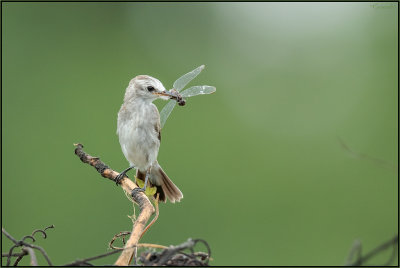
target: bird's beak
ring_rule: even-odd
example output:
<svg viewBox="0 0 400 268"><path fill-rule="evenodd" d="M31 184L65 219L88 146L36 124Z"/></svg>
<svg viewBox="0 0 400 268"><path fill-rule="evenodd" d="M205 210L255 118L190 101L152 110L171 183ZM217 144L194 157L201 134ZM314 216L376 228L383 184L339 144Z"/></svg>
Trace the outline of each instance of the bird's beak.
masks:
<svg viewBox="0 0 400 268"><path fill-rule="evenodd" d="M169 91L165 90L167 91L155 92L154 93L154 94L162 97L168 97L168 99L177 99L178 97L176 93Z"/></svg>

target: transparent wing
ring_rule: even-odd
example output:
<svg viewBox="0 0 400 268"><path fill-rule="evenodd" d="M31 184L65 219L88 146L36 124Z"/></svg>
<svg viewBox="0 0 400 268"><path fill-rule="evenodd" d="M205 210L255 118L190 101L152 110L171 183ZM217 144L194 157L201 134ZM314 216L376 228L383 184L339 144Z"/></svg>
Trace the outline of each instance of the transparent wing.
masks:
<svg viewBox="0 0 400 268"><path fill-rule="evenodd" d="M175 100L171 100L165 105L160 113L160 118L161 130L165 124L166 121L169 116L174 108L176 104L176 102Z"/></svg>
<svg viewBox="0 0 400 268"><path fill-rule="evenodd" d="M202 85L204 86L194 86L187 89L182 92L181 95L183 97L190 97L203 94L210 94L215 92L216 90L216 88L212 86Z"/></svg>
<svg viewBox="0 0 400 268"><path fill-rule="evenodd" d="M176 80L173 85L173 88L179 92L181 90L192 80L205 68L205 65L201 65L192 71L188 73L185 74Z"/></svg>

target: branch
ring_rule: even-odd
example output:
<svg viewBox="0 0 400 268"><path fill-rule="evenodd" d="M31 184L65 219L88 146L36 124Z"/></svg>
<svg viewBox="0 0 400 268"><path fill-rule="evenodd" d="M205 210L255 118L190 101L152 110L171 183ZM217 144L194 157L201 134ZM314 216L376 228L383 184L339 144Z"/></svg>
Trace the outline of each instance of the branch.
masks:
<svg viewBox="0 0 400 268"><path fill-rule="evenodd" d="M22 254L19 256L18 257L15 261L13 265L14 266L18 266L19 263L25 255L28 255L27 251L23 251L24 254Z"/></svg>
<svg viewBox="0 0 400 268"><path fill-rule="evenodd" d="M117 253L123 250L124 249L116 249L116 250L102 254L92 257L81 260L77 260L71 263L69 263L62 266L80 266L82 264L88 264L88 262L94 260L106 257Z"/></svg>
<svg viewBox="0 0 400 268"><path fill-rule="evenodd" d="M89 261L91 261L103 258L108 256L113 255L124 250L123 248L116 248L116 249L110 252L109 252L91 257L85 259L79 260L74 261L74 262L63 265L64 266L80 266L89 264ZM133 248L140 247L144 247L161 248L163 249L168 247L152 244L139 244L134 246L133 247Z"/></svg>
<svg viewBox="0 0 400 268"><path fill-rule="evenodd" d="M389 247L392 246L394 247L393 252L388 262L385 266L389 265L392 262L397 251L396 248L398 244L399 237L398 233L396 236L380 245L363 256L361 254L361 243L357 240L354 244L350 252L347 263L345 264L348 266L358 266L365 265L365 264L368 260ZM357 259L352 264L351 262L356 251L357 253Z"/></svg>
<svg viewBox="0 0 400 268"><path fill-rule="evenodd" d="M161 252L146 252L141 255L140 260L144 266L207 266L210 259L211 253L210 247L207 242L201 239L188 239L188 241L176 246L171 246L165 249ZM206 246L208 253L198 252L194 252L195 245L200 242ZM189 250L192 252L190 254L184 253L183 250Z"/></svg>
<svg viewBox="0 0 400 268"><path fill-rule="evenodd" d="M29 253L25 252L22 252L18 253L12 253L11 257L20 257L22 255L26 255ZM6 257L11 256L7 253L2 253L2 257Z"/></svg>
<svg viewBox="0 0 400 268"><path fill-rule="evenodd" d="M127 232L121 232L115 235L114 236L110 242L109 245L110 248L116 250L116 249L121 250L124 248L116 247L112 244L114 243L116 239L122 237L123 243L125 245L124 237L131 234L131 232ZM139 248L141 247L154 248L165 249L169 247L167 247L162 245L146 243L140 243L135 246Z"/></svg>
<svg viewBox="0 0 400 268"><path fill-rule="evenodd" d="M358 152L352 149L346 144L344 140L339 137L337 137L338 141L344 150L345 150L351 154L354 158L363 159L370 161L376 164L384 167L389 168L397 172L397 168L396 165L388 161L378 158L371 156L367 154Z"/></svg>
<svg viewBox="0 0 400 268"><path fill-rule="evenodd" d="M25 239L30 238L34 242L36 241L35 240L33 236L36 232L41 232L46 239L47 235L45 231L50 228L54 228L54 225L50 225L52 226L47 227L43 230L35 230L32 234L31 236L24 236L21 240L17 240L14 238L2 227L2 232L7 238L11 240L14 244L10 249L8 253L9 254L1 254L7 256L7 266L9 266L11 262L11 257L16 256L17 256L17 258L14 264L15 267L23 257L29 254L31 257L31 264L33 265L37 265L37 261L36 256L33 250L31 249L36 249L40 251L48 263L49 267L53 265L44 249L39 246L38 246L25 242ZM18 254L13 254L13 250L19 247L22 247L22 252Z"/></svg>
<svg viewBox="0 0 400 268"><path fill-rule="evenodd" d="M159 199L159 193L157 193L157 196L155 202L155 210L156 208L155 212L156 214L153 219L147 226L144 230L139 239L141 239L148 229L157 221L159 214L159 205L158 207L159 201L158 203Z"/></svg>
<svg viewBox="0 0 400 268"><path fill-rule="evenodd" d="M143 192L135 192L133 198L139 205L140 211L141 211L133 226L132 232L130 237L125 246L125 250L121 254L117 261L116 260L115 265L124 266L129 265L133 255L136 247L142 234L145 229L147 221L149 220L151 216L154 212L154 208L147 197Z"/></svg>
<svg viewBox="0 0 400 268"><path fill-rule="evenodd" d="M158 205L159 195L157 192L157 197L155 201L155 206L156 210L155 212L156 214L153 219L147 226L142 233L139 239L141 239L148 229L157 221L159 214L159 207ZM113 244L117 238L122 237L122 241L125 246L126 242L125 244L125 238L126 236L131 234L131 232L127 231L123 232L121 232L115 235L109 243L109 247L112 249L120 249L118 248L113 246ZM157 248L165 248L167 247L157 245ZM137 247L143 246L144 244L138 244ZM152 245L150 244L145 244L147 245Z"/></svg>
<svg viewBox="0 0 400 268"><path fill-rule="evenodd" d="M125 232L121 232L115 235L114 236L110 242L109 243L109 248L114 249L123 249L118 247L113 246L113 244L117 238L122 237L123 244L125 245L125 236L129 235L132 233L128 231L123 231Z"/></svg>
<svg viewBox="0 0 400 268"><path fill-rule="evenodd" d="M143 192L135 191L132 196L133 201L138 204L140 209L140 213L138 217L133 226L132 232L130 237L126 244L124 249L115 264L116 265L122 265L124 266L129 265L136 247L142 234L145 229L146 224L155 210L147 196ZM93 157L84 152L82 144L74 144L76 148L74 153L80 158L82 162L86 163L92 166L100 173L102 177L107 178L115 182L116 177L119 173L115 171L110 168L105 164L97 157ZM138 188L138 186L127 177L125 176L120 182L122 187L126 192L131 193L134 188Z"/></svg>
<svg viewBox="0 0 400 268"><path fill-rule="evenodd" d="M31 266L38 266L37 258L36 257L35 253L33 249L28 247L24 247L23 250L28 252L31 258L31 261L30 262Z"/></svg>

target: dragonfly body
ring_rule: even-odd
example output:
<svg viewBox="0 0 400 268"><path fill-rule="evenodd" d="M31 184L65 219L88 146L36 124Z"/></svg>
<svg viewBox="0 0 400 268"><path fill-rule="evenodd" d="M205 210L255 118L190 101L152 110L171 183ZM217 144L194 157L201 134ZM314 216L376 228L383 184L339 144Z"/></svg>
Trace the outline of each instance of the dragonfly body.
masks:
<svg viewBox="0 0 400 268"><path fill-rule="evenodd" d="M170 92L177 97L173 98L175 99L179 106L183 106L187 103L186 102L183 98L179 93L177 90L173 89L171 89Z"/></svg>
<svg viewBox="0 0 400 268"><path fill-rule="evenodd" d="M173 87L170 91L175 97L166 104L160 113L161 119L160 118L161 129L177 103L181 106L185 106L186 102L185 98L191 97L204 94L210 94L215 92L216 88L212 86L202 85L204 86L193 86L185 90L180 93L181 90L202 71L206 67L202 64L201 66L186 74L182 76L174 82Z"/></svg>

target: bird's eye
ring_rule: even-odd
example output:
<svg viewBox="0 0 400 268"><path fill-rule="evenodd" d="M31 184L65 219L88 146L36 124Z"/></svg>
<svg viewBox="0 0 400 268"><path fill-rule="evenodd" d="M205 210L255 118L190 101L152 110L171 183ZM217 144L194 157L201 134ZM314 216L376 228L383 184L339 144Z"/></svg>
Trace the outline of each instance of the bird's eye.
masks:
<svg viewBox="0 0 400 268"><path fill-rule="evenodd" d="M152 86L148 86L147 89L150 93L151 92L155 90L156 89Z"/></svg>

